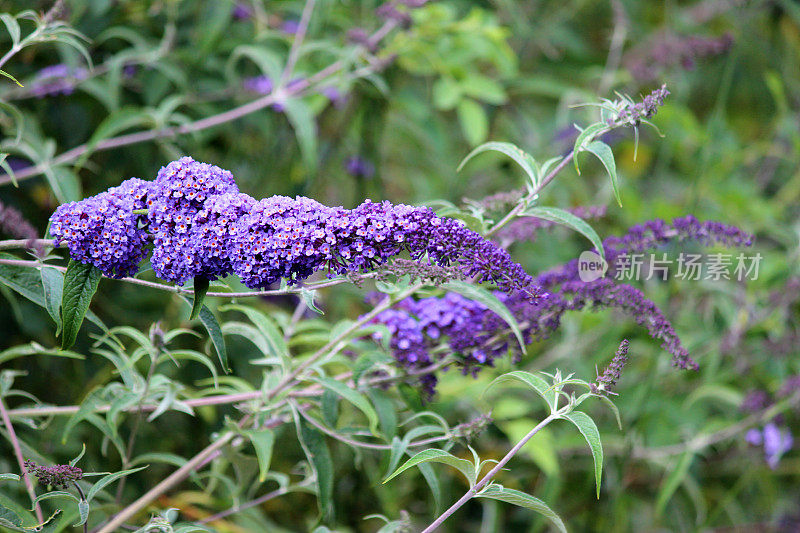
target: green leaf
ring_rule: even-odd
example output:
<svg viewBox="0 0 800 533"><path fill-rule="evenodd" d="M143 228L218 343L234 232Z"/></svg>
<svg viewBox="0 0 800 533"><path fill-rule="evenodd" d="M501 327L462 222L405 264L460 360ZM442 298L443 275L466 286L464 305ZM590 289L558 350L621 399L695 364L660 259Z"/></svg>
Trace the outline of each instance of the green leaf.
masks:
<svg viewBox="0 0 800 533"><path fill-rule="evenodd" d="M333 511L332 500L334 481L333 476L334 470L331 455L323 434L306 423L293 407L294 416L300 442L308 460L316 476L316 483L318 491L318 503L320 511L325 521L332 521Z"/></svg>
<svg viewBox="0 0 800 533"><path fill-rule="evenodd" d="M90 304L91 300L97 289L102 274L97 267L70 260L65 274L61 310L63 324L62 339L62 349L68 349L75 343L79 330Z"/></svg>
<svg viewBox="0 0 800 533"><path fill-rule="evenodd" d="M580 176L580 169L578 163L578 159L577 155L584 149L584 144L592 139L597 134L608 127L605 123L599 122L589 126L579 133L575 141L573 151L573 160L576 171Z"/></svg>
<svg viewBox="0 0 800 533"><path fill-rule="evenodd" d="M464 92L468 95L479 100L495 105L503 105L508 99L505 90L501 84L494 80L485 76L474 74L464 79L460 85Z"/></svg>
<svg viewBox="0 0 800 533"><path fill-rule="evenodd" d="M60 491L53 491L42 494L36 497L33 501L33 506L41 501L48 499L62 497L68 498L78 502L81 500L70 492L58 490Z"/></svg>
<svg viewBox="0 0 800 533"><path fill-rule="evenodd" d="M519 381L528 386L540 395L546 402L552 412L556 403L556 392L545 380L538 376L529 372L523 371L511 371L496 378L487 386L487 391L493 386L497 384L509 381Z"/></svg>
<svg viewBox="0 0 800 533"><path fill-rule="evenodd" d="M522 212L521 216L530 216L561 224L571 228L585 236L594 246L599 252L602 258L605 260L605 255L602 241L596 232L587 222L571 213L562 209L551 207L539 207L533 206Z"/></svg>
<svg viewBox="0 0 800 533"><path fill-rule="evenodd" d="M378 435L377 427L379 422L378 414L365 396L347 386L339 381L326 377L317 377L310 379L337 394L361 410L368 419L370 430L373 435Z"/></svg>
<svg viewBox="0 0 800 533"><path fill-rule="evenodd" d="M615 403L605 395L599 395L600 400L604 403L611 409L615 416L616 421L620 430L622 430L622 424L619 410Z"/></svg>
<svg viewBox="0 0 800 533"><path fill-rule="evenodd" d="M312 174L316 172L317 166L317 130L315 118L309 106L304 103L301 99L295 98L291 98L284 103L285 112L287 117L293 128L299 144L302 158L304 162L307 173Z"/></svg>
<svg viewBox="0 0 800 533"><path fill-rule="evenodd" d="M147 468L147 465L140 467L126 470L109 474L100 479L94 484L86 495L86 501L90 502L98 492L111 483L122 477L129 475Z"/></svg>
<svg viewBox="0 0 800 533"><path fill-rule="evenodd" d="M472 462L454 456L448 452L438 449L428 449L417 453L404 463L385 479L382 483L386 483L398 475L411 467L425 463L432 462L444 463L457 469L466 477L471 486L475 486L477 473Z"/></svg>
<svg viewBox="0 0 800 533"><path fill-rule="evenodd" d="M656 516L660 516L674 493L683 481L688 473L689 468L694 460L695 454L692 450L687 450L677 461L673 468L669 469L669 474L662 484L657 497L655 510Z"/></svg>
<svg viewBox="0 0 800 533"><path fill-rule="evenodd" d="M575 425L584 437L590 448L593 457L597 495L599 500L603 460L603 450L599 432L593 420L585 413L581 411L574 411L563 416Z"/></svg>
<svg viewBox="0 0 800 533"><path fill-rule="evenodd" d="M461 86L453 79L449 77L442 77L433 84L432 96L434 106L438 109L445 110L449 110L454 108L462 98L463 94Z"/></svg>
<svg viewBox="0 0 800 533"><path fill-rule="evenodd" d="M0 264L0 282L6 285L29 300L46 309L45 298L43 293L42 280L41 275L31 268L14 265L4 265ZM106 327L100 319L90 310L85 314L89 320L105 331L107 331ZM18 259L10 254L0 253L0 257L11 259Z"/></svg>
<svg viewBox="0 0 800 533"><path fill-rule="evenodd" d="M586 146L585 150L590 152L597 156L603 164L607 171L611 179L612 186L617 203L622 206L618 183L618 179L613 152L609 146L601 141L593 141Z"/></svg>
<svg viewBox="0 0 800 533"><path fill-rule="evenodd" d="M567 533L566 528L561 518L549 506L539 499L520 491L509 489L495 483L491 483L475 496L477 497L490 498L533 510L549 519L558 530L563 533Z"/></svg>
<svg viewBox="0 0 800 533"><path fill-rule="evenodd" d="M82 444L82 449L81 451L76 457L69 461L69 466L73 466L74 467L83 456L85 454L86 448L85 444Z"/></svg>
<svg viewBox="0 0 800 533"><path fill-rule="evenodd" d="M7 72L3 70L0 70L0 75L4 76L12 81L20 87L24 87L14 76ZM17 185L15 179L14 182L15 186Z"/></svg>
<svg viewBox="0 0 800 533"><path fill-rule="evenodd" d="M8 473L2 473L4 474L0 474L0 480L9 480L18 481L20 480L20 476L16 474Z"/></svg>
<svg viewBox="0 0 800 533"><path fill-rule="evenodd" d="M72 525L75 527L83 525L88 519L90 508L89 502L84 500L80 500L78 504L79 514L79 522Z"/></svg>
<svg viewBox="0 0 800 533"><path fill-rule="evenodd" d="M56 336L60 334L62 323L60 309L63 293L64 275L58 270L54 268L41 268L41 276L45 306L46 309L57 325Z"/></svg>
<svg viewBox="0 0 800 533"><path fill-rule="evenodd" d="M194 295L190 316L190 320L197 318L203 306L203 302L209 287L209 281L207 278L198 276L194 278L194 285L193 283Z"/></svg>
<svg viewBox="0 0 800 533"><path fill-rule="evenodd" d="M427 463L422 463L417 465L421 473L432 492L434 503L434 509L433 514L436 515L440 514L441 504L441 487L435 471L431 465Z"/></svg>
<svg viewBox="0 0 800 533"><path fill-rule="evenodd" d="M477 145L485 140L488 134L488 119L482 106L477 102L471 99L462 99L457 106L457 113L461 128L467 140L470 145Z"/></svg>
<svg viewBox="0 0 800 533"><path fill-rule="evenodd" d="M275 321L264 313L248 306L234 304L230 304L221 308L223 311L236 310L246 315L251 322L255 325L266 341L270 349L268 354L277 356L281 358L287 368L290 363L290 354L283 335Z"/></svg>
<svg viewBox="0 0 800 533"><path fill-rule="evenodd" d="M443 284L441 288L460 294L465 297L482 304L502 318L509 326L518 341L524 353L525 347L524 341L519 324L506 305L490 292L484 288L458 280L453 280Z"/></svg>
<svg viewBox="0 0 800 533"><path fill-rule="evenodd" d="M505 154L517 163L524 171L533 184L538 184L538 174L536 169L535 160L528 154L513 144L505 142L493 142L485 143L477 147L464 158L458 166L457 171L461 171L465 164L475 156L481 153L489 151L496 151Z"/></svg>
<svg viewBox="0 0 800 533"><path fill-rule="evenodd" d="M270 465L275 437L274 431L268 428L244 431L245 435L250 439L255 449L260 471L259 477L259 481L263 483L266 480Z"/></svg>
<svg viewBox="0 0 800 533"><path fill-rule="evenodd" d="M224 372L229 373L230 370L225 342L219 323L213 313L209 310L207 306L203 305L198 315L202 323L208 332L212 343L216 351L222 368ZM183 296L189 305L193 307L193 299L189 297Z"/></svg>
<svg viewBox="0 0 800 533"><path fill-rule="evenodd" d="M12 41L12 46L16 47L20 43L21 31L20 26L18 22L15 17L8 13L0 13L0 19L5 25L11 37Z"/></svg>
<svg viewBox="0 0 800 533"><path fill-rule="evenodd" d="M324 312L315 304L315 298L317 291L308 289L301 287L300 295L303 301L308 308L312 311L324 316Z"/></svg>

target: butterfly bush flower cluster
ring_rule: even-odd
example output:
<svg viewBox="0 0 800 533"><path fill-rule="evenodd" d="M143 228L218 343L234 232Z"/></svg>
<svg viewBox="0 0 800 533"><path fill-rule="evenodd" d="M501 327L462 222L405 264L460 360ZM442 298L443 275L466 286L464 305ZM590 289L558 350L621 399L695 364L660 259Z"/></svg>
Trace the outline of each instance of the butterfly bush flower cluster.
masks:
<svg viewBox="0 0 800 533"><path fill-rule="evenodd" d="M547 293L548 297L531 300L512 292L495 292L495 296L505 304L520 325L525 344L546 338L558 329L564 313L588 309L616 309L646 329L652 338L660 340L664 349L672 355L673 364L682 369L697 369L698 365L691 358L670 322L657 306L638 289L628 284L618 283L610 276L589 282L580 280L577 259L536 277L532 283ZM412 362L395 351L395 357L406 366L420 367L435 361L431 354L444 342L449 346L449 351L460 356L465 370L474 373L483 365L491 365L495 358L509 352L516 358L521 356L519 344L510 340L508 324L493 312L458 294L448 294L442 298L408 299L400 303L395 310L377 315L373 322L384 323L390 318L394 321L402 320L405 328L397 333L401 338L413 336L416 359ZM603 242L611 273L616 262L622 254L642 252L676 241L695 241L704 245L749 246L752 242L752 236L735 227L711 221L701 222L691 215L673 219L671 224L659 219L634 226L622 237L609 237ZM446 309L448 317L459 317L452 327L440 327L436 321L431 322L428 316L437 316L439 308ZM616 374L614 369L621 369L621 356L602 377L604 383L610 384ZM424 348L419 342L421 332L424 341ZM427 333L432 323L434 335ZM628 352L626 343L620 351Z"/></svg>
<svg viewBox="0 0 800 533"><path fill-rule="evenodd" d="M782 415L778 415L761 427L755 427L748 430L744 438L747 443L755 447L763 447L765 461L771 469L777 468L781 458L793 448L794 438ZM763 389L753 389L745 396L740 405L740 410L745 413L758 414L773 406L777 400L784 399L797 394L800 389L800 374L787 377L774 397Z"/></svg>
<svg viewBox="0 0 800 533"><path fill-rule="evenodd" d="M72 94L77 83L88 77L88 71L82 67L71 67L65 64L56 64L42 69L37 73L35 77L30 83L30 93L39 98L61 94L66 95Z"/></svg>
<svg viewBox="0 0 800 533"><path fill-rule="evenodd" d="M520 292L523 299L535 300L541 295L532 277L510 258L510 254L453 219L440 218L430 208L366 201L354 209L325 206L309 198L276 196L258 201L239 191L230 172L185 156L161 169L153 183L134 178L92 198L60 206L51 218L51 232L57 245L66 244L73 259L96 266L108 276L121 277L135 273L149 239L153 239L152 267L157 277L180 284L197 277L211 280L234 273L250 288L264 288L281 279L293 285L320 270L340 274L372 271L392 257L408 252L412 259L458 270L462 276L495 283L503 292Z"/></svg>
<svg viewBox="0 0 800 533"><path fill-rule="evenodd" d="M616 353L609 364L601 375L598 375L596 382L590 385L592 392L597 393L605 392L606 393L613 393L613 389L618 381L621 377L621 373L628 359L629 340L624 339L620 344Z"/></svg>
<svg viewBox="0 0 800 533"><path fill-rule="evenodd" d="M83 475L82 470L78 467L67 465L60 465L44 466L38 465L32 461L25 461L24 466L27 472L36 477L40 484L57 488L67 489L78 480L82 479Z"/></svg>
<svg viewBox="0 0 800 533"><path fill-rule="evenodd" d="M136 178L132 178L115 187L93 197L77 202L72 202L60 205L51 217L50 231L56 246L66 245L72 258L77 261L88 264L93 264L109 277L120 278L136 273L138 265L145 254L145 245L148 239L147 235L140 227L140 223L144 217L133 211L146 208L151 187L150 183Z"/></svg>

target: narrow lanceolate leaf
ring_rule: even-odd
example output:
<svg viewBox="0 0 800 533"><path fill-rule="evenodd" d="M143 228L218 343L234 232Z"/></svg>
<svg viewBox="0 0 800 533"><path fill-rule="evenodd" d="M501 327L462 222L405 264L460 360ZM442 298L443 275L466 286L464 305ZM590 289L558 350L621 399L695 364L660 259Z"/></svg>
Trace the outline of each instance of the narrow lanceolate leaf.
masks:
<svg viewBox="0 0 800 533"><path fill-rule="evenodd" d="M603 460L603 451L599 432L593 420L585 413L581 411L574 411L563 416L575 425L584 437L590 448L593 457L596 483L597 496L599 500Z"/></svg>
<svg viewBox="0 0 800 533"><path fill-rule="evenodd" d="M564 225L571 228L585 236L594 246L598 251L604 260L605 256L602 241L596 232L587 222L571 213L562 209L550 207L537 207L533 206L523 211L522 216L531 216Z"/></svg>
<svg viewBox="0 0 800 533"><path fill-rule="evenodd" d="M384 484L406 470L412 467L425 463L434 462L443 463L458 469L467 479L472 487L475 485L477 473L472 462L454 456L446 451L438 449L430 449L419 452L408 460L384 480Z"/></svg>
<svg viewBox="0 0 800 533"><path fill-rule="evenodd" d="M305 421L295 410L294 415L300 441L307 458L316 476L318 504L324 521L328 522L332 519L333 513L332 498L334 482L333 475L334 471L332 458L327 444L324 435L309 425Z"/></svg>
<svg viewBox="0 0 800 533"><path fill-rule="evenodd" d="M442 287L447 290L458 293L470 299L482 304L502 318L509 326L519 343L523 351L525 350L524 342L520 327L516 319L505 304L490 292L483 288L458 280L454 280L443 284Z"/></svg>
<svg viewBox="0 0 800 533"><path fill-rule="evenodd" d="M377 427L379 422L377 413L366 397L362 394L348 387L339 381L329 378L321 377L311 379L343 398L355 406L364 413L368 420L370 429L373 435L378 435Z"/></svg>
<svg viewBox="0 0 800 533"><path fill-rule="evenodd" d="M521 371L512 371L498 377L490 383L489 388L496 384L511 381L517 381L521 382L529 387L539 394L546 402L552 412L556 401L556 392L545 380L538 376L529 372Z"/></svg>
<svg viewBox="0 0 800 533"><path fill-rule="evenodd" d="M203 306L203 302L209 287L209 279L202 277L194 277L194 297L190 314L190 320L197 318Z"/></svg>
<svg viewBox="0 0 800 533"><path fill-rule="evenodd" d="M584 129L577 137L574 144L573 153L573 160L576 171L580 176L580 172L577 155L583 150L585 144L589 141L597 134L608 127L605 123L601 122L590 125Z"/></svg>
<svg viewBox="0 0 800 533"><path fill-rule="evenodd" d="M657 497L655 510L656 516L660 516L665 509L669 501L677 489L684 481L688 473L695 456L694 451L688 450L679 458L662 484Z"/></svg>
<svg viewBox="0 0 800 533"><path fill-rule="evenodd" d="M535 162L531 156L513 144L505 142L487 142L477 147L465 157L459 165L457 171L461 170L465 164L475 156L486 151L496 151L504 154L508 156L521 166L529 178L534 184L538 184L538 176L535 166Z"/></svg>
<svg viewBox="0 0 800 533"><path fill-rule="evenodd" d="M73 524L73 527L77 527L83 525L88 519L90 507L89 503L85 500L81 500L78 504L79 514L79 522Z"/></svg>
<svg viewBox="0 0 800 533"><path fill-rule="evenodd" d="M94 484L86 495L86 501L91 502L95 495L101 490L111 483L112 483L120 478L144 469L148 466L143 466L141 467L135 468L109 474L100 479Z"/></svg>
<svg viewBox="0 0 800 533"><path fill-rule="evenodd" d="M585 150L590 152L597 156L603 164L607 171L610 177L614 194L618 204L622 206L621 198L618 184L618 180L614 156L610 147L602 141L593 141L586 146Z"/></svg>
<svg viewBox="0 0 800 533"><path fill-rule="evenodd" d="M68 349L76 342L78 332L88 309L92 298L96 291L102 274L94 265L86 265L70 259L64 279L63 292L61 307L62 327L62 349Z"/></svg>
<svg viewBox="0 0 800 533"><path fill-rule="evenodd" d="M475 496L478 497L489 498L502 501L533 510L548 518L559 531L563 533L568 533L562 519L549 506L539 499L520 491L509 489L497 484L492 483Z"/></svg>
<svg viewBox="0 0 800 533"><path fill-rule="evenodd" d="M275 437L274 431L269 429L246 430L245 434L250 440L254 447L258 461L260 474L259 475L259 481L263 482L266 480L270 465Z"/></svg>
<svg viewBox="0 0 800 533"><path fill-rule="evenodd" d="M57 337L60 333L62 324L60 309L63 294L64 275L60 271L53 268L46 267L41 269L41 275L45 306L46 309L55 322L57 327L56 332Z"/></svg>
<svg viewBox="0 0 800 533"><path fill-rule="evenodd" d="M222 368L227 374L230 370L228 363L227 350L219 323L213 313L209 310L207 306L203 305L198 315L202 323L208 332L212 343L216 351ZM184 297L189 304L193 306L193 299L188 297Z"/></svg>

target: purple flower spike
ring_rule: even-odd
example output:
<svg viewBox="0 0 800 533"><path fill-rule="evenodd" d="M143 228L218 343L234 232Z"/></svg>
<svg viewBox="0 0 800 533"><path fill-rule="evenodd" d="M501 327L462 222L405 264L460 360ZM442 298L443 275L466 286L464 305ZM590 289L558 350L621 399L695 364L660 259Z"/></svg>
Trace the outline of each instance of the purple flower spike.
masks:
<svg viewBox="0 0 800 533"><path fill-rule="evenodd" d="M24 466L27 472L36 477L40 484L57 488L67 489L71 485L82 478L82 470L77 467L66 465L41 466L31 461L25 461Z"/></svg>

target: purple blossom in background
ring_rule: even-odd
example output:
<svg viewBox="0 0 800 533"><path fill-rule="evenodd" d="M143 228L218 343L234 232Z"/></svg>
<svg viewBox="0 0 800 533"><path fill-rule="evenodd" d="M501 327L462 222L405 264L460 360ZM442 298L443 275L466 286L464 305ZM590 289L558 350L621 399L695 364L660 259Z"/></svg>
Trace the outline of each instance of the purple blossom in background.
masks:
<svg viewBox="0 0 800 533"><path fill-rule="evenodd" d="M769 422L764 426L763 430L754 429L750 429L745 436L745 440L750 444L754 446L759 446L763 444L765 459L770 468L774 470L777 467L782 456L792 448L793 444L793 437L788 428L780 429L774 422Z"/></svg>
<svg viewBox="0 0 800 533"><path fill-rule="evenodd" d="M240 1L236 3L232 9L231 15L232 15L234 19L241 20L249 19L253 14L253 9L251 5L247 2Z"/></svg>
<svg viewBox="0 0 800 533"><path fill-rule="evenodd" d="M38 233L34 226L26 220L20 211L13 207L5 205L0 200L0 233L4 233L18 239L24 239L29 241L28 248L35 248L38 253L44 252L41 247L34 247L33 243L38 237Z"/></svg>
<svg viewBox="0 0 800 533"><path fill-rule="evenodd" d="M648 82L660 78L664 70L676 67L680 67L686 70L693 70L698 59L717 56L727 53L734 43L733 36L727 33L719 37L705 37L696 35L684 36L666 32L656 36L648 42L626 54L623 61L630 73L640 82Z"/></svg>
<svg viewBox="0 0 800 533"><path fill-rule="evenodd" d="M39 71L29 85L30 94L40 98L60 94L67 95L72 94L77 83L88 77L88 71L82 67L71 67L65 64L57 64L43 68Z"/></svg>
<svg viewBox="0 0 800 533"><path fill-rule="evenodd" d="M122 72L125 79L129 79L133 78L136 74L138 70L138 65L134 64L126 64L123 68Z"/></svg>
<svg viewBox="0 0 800 533"><path fill-rule="evenodd" d="M249 92L265 95L271 93L274 87L272 80L269 77L262 75L253 77L245 78L242 83L243 89Z"/></svg>
<svg viewBox="0 0 800 533"><path fill-rule="evenodd" d="M55 245L66 244L72 259L85 264L93 264L109 277L119 278L135 274L139 264L145 253L147 234L139 225L139 221L145 217L133 213L134 210L145 209L150 198L152 183L135 178L131 178L120 185L97 195L78 202L72 202L59 206L50 219L51 223L50 232L54 239Z"/></svg>
<svg viewBox="0 0 800 533"><path fill-rule="evenodd" d="M286 19L281 25L281 31L287 34L292 35L296 34L299 29L299 21L294 19Z"/></svg>
<svg viewBox="0 0 800 533"><path fill-rule="evenodd" d="M375 167L371 162L358 156L350 156L345 162L345 169L352 176L360 178L372 178L375 173Z"/></svg>
<svg viewBox="0 0 800 533"><path fill-rule="evenodd" d="M38 482L42 485L52 487L56 489L60 488L65 489L83 477L81 468L68 465L63 465L41 466L31 461L25 461L24 466L27 472L37 478Z"/></svg>
<svg viewBox="0 0 800 533"><path fill-rule="evenodd" d="M345 95L337 88L332 86L329 86L321 89L320 93L324 96L337 108L341 108L345 104L346 99Z"/></svg>
<svg viewBox="0 0 800 533"><path fill-rule="evenodd" d="M526 344L545 338L558 329L565 313L587 309L615 309L634 319L640 325L646 328L651 337L662 341L662 347L672 355L675 366L685 369L696 369L697 365L689 356L671 324L656 305L639 290L629 285L616 283L613 279L603 278L590 282L581 281L578 274L577 259L534 278L533 284L548 292L548 297L531 300L518 293L494 293L509 309L522 326L523 339ZM435 315L440 305L451 315L461 317L453 328L441 328L435 319L433 334L425 334L429 354L440 342L446 341L452 351L464 357L464 366L475 371L480 364L491 364L494 359L510 351L517 358L520 354L517 342L509 342L508 325L496 314L459 295L449 294L441 298L429 298L417 301L408 298L397 306L416 319L425 332L423 316L430 312ZM633 227L622 237L608 237L604 244L610 264L621 254L645 251L675 241L693 240L705 245L720 244L731 246L750 245L752 237L737 228L711 221L701 223L693 216L674 219L671 225L661 220L650 221ZM603 375L603 381L612 378L621 367L621 360L628 355L620 356ZM382 322L383 314L375 318L375 322Z"/></svg>

